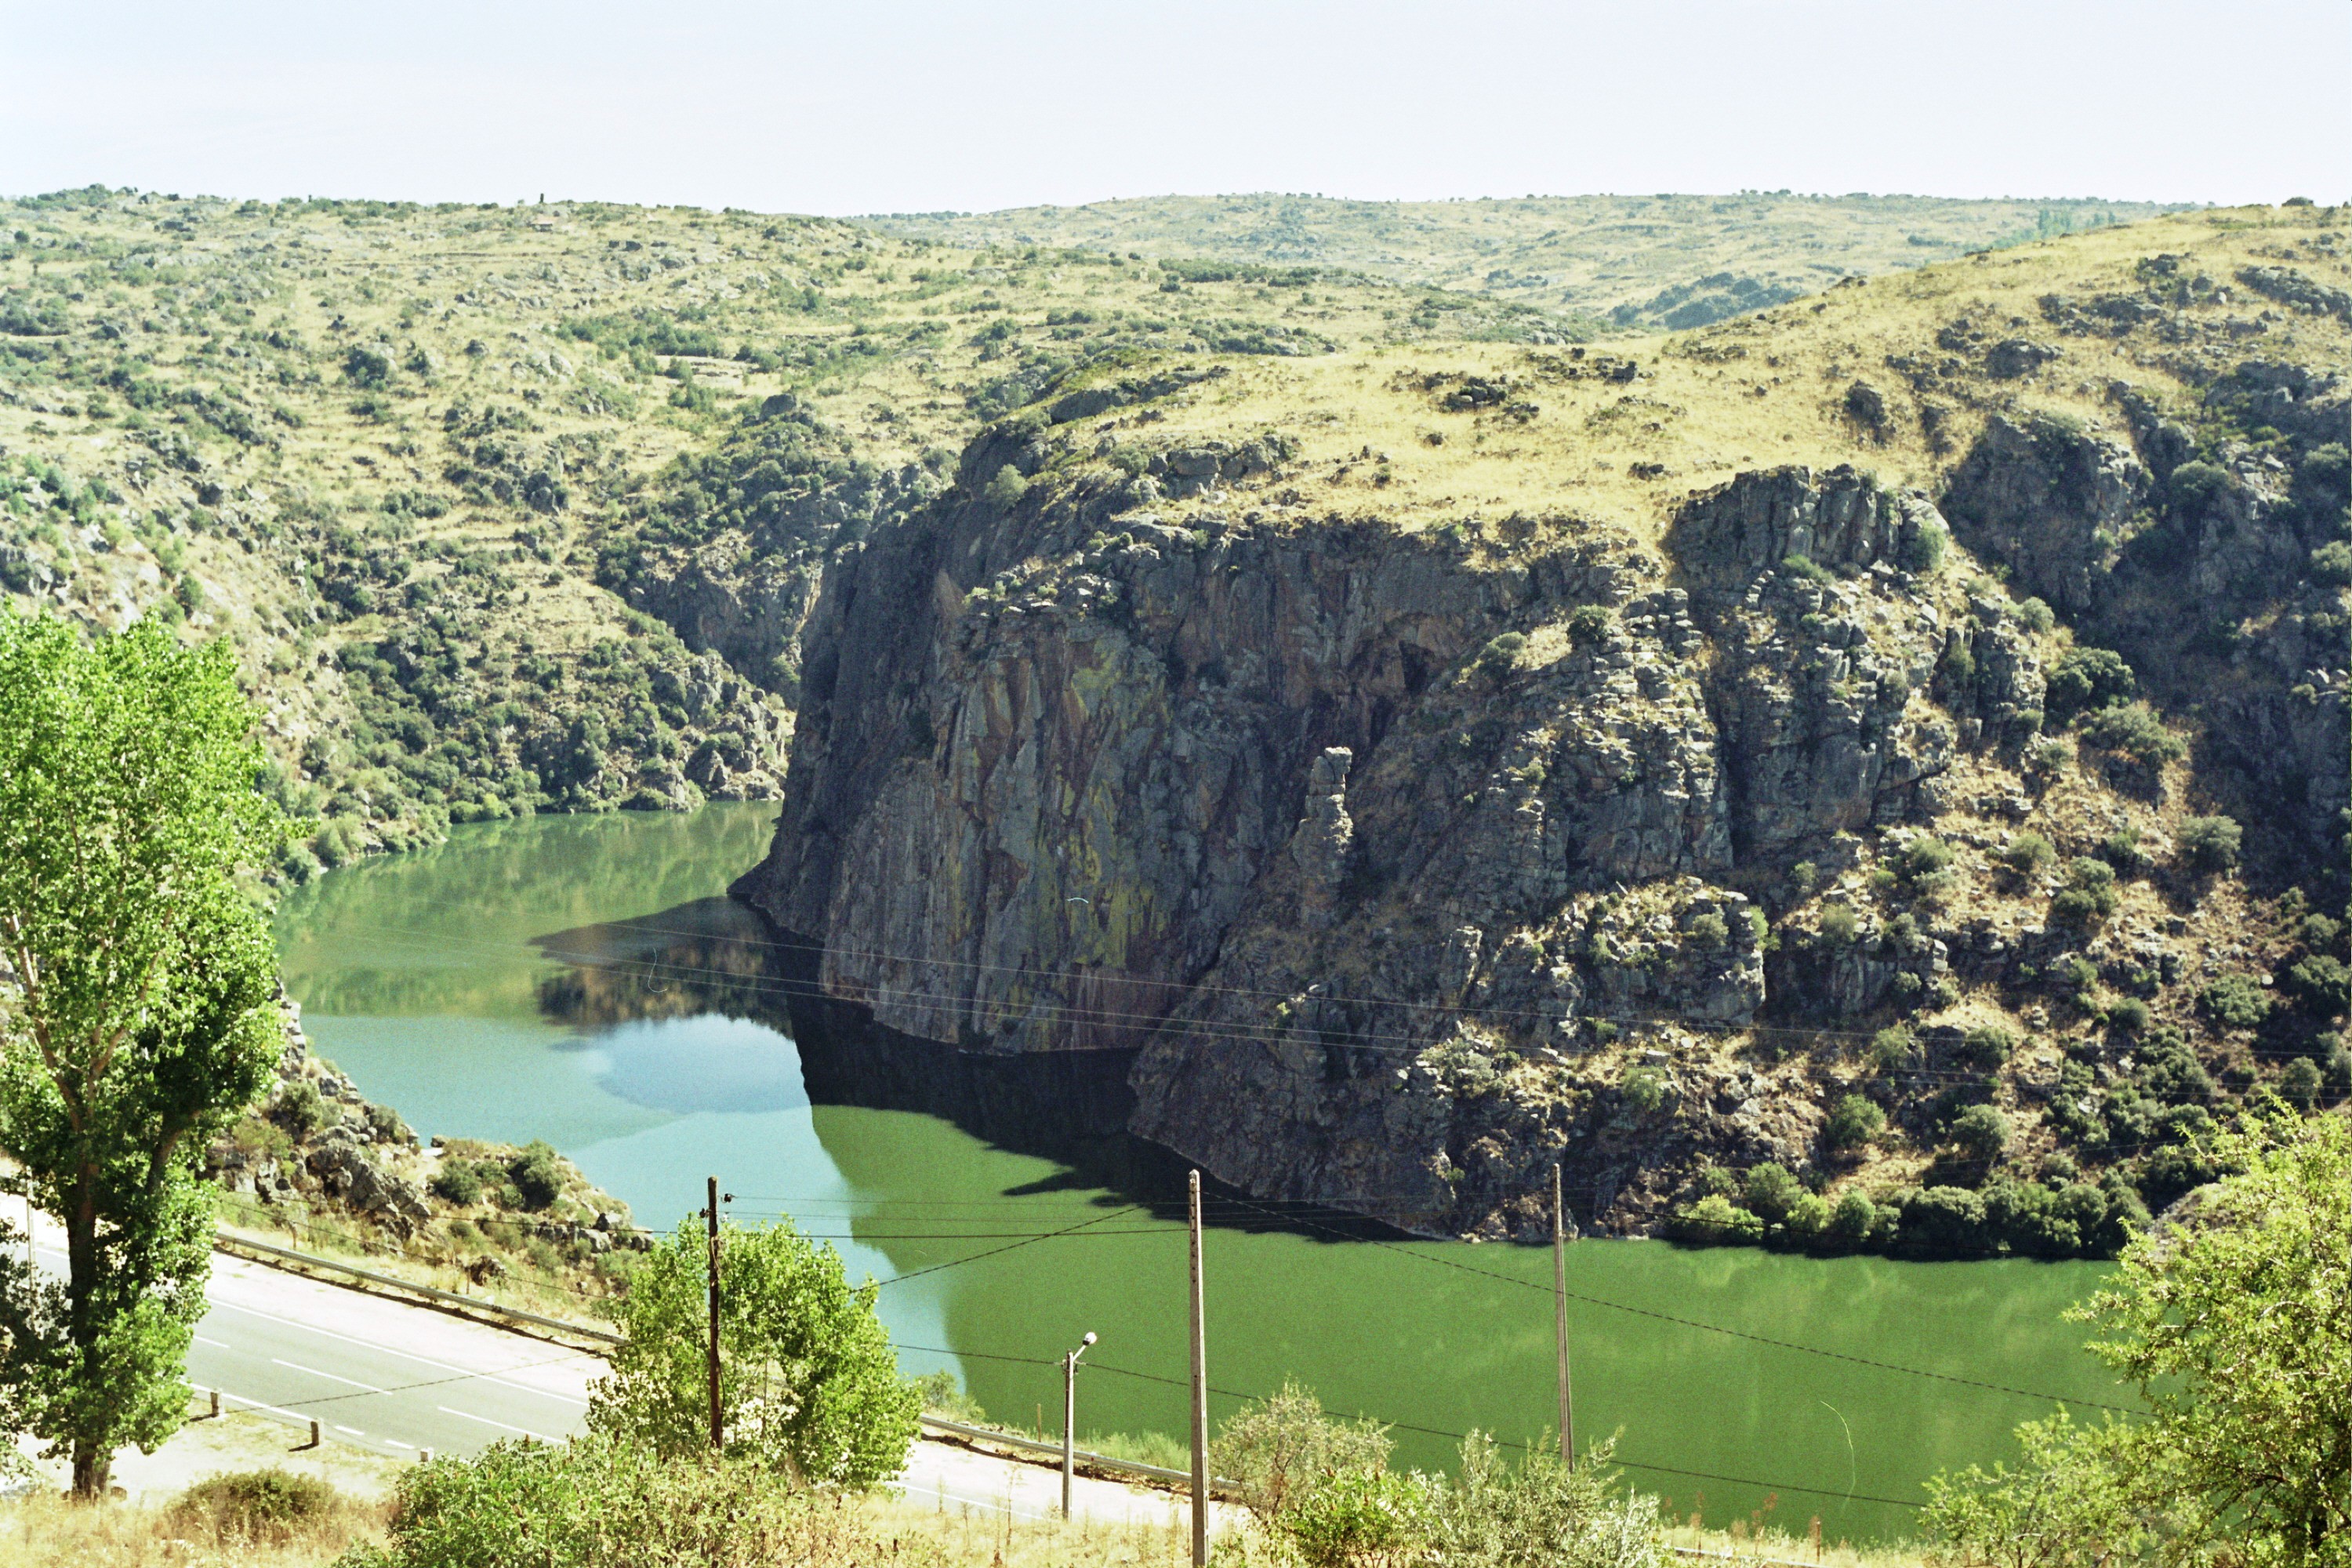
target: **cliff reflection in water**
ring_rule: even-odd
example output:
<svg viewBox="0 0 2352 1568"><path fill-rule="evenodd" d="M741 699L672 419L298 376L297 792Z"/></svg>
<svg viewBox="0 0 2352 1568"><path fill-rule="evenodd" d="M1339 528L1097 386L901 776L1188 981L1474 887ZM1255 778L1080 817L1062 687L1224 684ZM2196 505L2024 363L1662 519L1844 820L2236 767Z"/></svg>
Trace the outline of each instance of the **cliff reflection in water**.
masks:
<svg viewBox="0 0 2352 1568"><path fill-rule="evenodd" d="M745 904L708 897L640 918L587 925L532 939L541 954L567 967L538 981L538 1007L551 1021L594 1034L594 1045L614 1057L608 1087L636 1103L668 1110L761 1110L812 1102L918 1111L939 1116L1000 1146L1070 1160L1107 1176L1164 1176L1156 1159L1126 1134L1131 1050L1004 1054L908 1037L874 1023L865 1008L816 994L816 951ZM715 1016L742 1026L715 1034L706 1024L688 1035L676 1026Z"/></svg>

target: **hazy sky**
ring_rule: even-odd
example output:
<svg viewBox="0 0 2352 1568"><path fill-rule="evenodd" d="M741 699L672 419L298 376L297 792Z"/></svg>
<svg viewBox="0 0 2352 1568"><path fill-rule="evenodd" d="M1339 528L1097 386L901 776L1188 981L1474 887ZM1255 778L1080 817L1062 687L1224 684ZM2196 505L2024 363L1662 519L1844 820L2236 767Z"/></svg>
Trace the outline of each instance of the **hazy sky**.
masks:
<svg viewBox="0 0 2352 1568"><path fill-rule="evenodd" d="M1001 206L1175 192L1292 190L1369 197L1774 189L2238 201L2352 195L2352 6L2344 0L1622 0L1615 4L1052 4L1016 0L973 4L374 0L371 3L0 1L0 193L23 194L93 182L241 196L317 195L469 200L583 197L833 213Z"/></svg>

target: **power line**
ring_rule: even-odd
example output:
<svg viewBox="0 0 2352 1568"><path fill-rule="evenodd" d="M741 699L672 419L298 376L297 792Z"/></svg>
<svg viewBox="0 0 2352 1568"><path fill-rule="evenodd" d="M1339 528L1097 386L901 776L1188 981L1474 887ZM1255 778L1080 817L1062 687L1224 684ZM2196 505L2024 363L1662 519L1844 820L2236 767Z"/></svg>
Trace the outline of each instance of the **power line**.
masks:
<svg viewBox="0 0 2352 1568"><path fill-rule="evenodd" d="M1756 1487L1765 1489L1838 1497L1916 1510L1926 1505L1916 1501L1658 1465L1612 1455L1611 1462L1630 1468ZM961 1352L901 1342L900 1349L966 1358L1055 1368L1061 1363L1050 1360L991 1352ZM1350 1419L1371 1422L1385 1428L1464 1441L1468 1433L1391 1420L1362 1412L1334 1412ZM1172 1386L1187 1386L1186 1380L1145 1373L1101 1361L1088 1361L1087 1369ZM1211 1385L1210 1392L1244 1402L1261 1402L1269 1396ZM1530 1444L1495 1437L1497 1446L1531 1451Z"/></svg>
<svg viewBox="0 0 2352 1568"><path fill-rule="evenodd" d="M1071 1235L1125 1214L1135 1212L1141 1205L1130 1205L1126 1208L1055 1231L1034 1236L960 1258L921 1268L879 1282L883 1286L892 1285L946 1269L961 1267L1026 1247L1040 1241Z"/></svg>
<svg viewBox="0 0 2352 1568"><path fill-rule="evenodd" d="M1788 1350L1865 1366L2058 1404L2084 1405L2134 1415L2141 1414L2127 1407L2085 1398L2072 1398L1908 1366L1801 1344L1573 1291L1570 1298L1592 1305ZM1387 1248L1434 1264L1534 1290L1548 1290L1543 1285L1403 1247L1377 1238L1365 1238L1371 1245ZM1359 1239L1303 1219L1296 1222L1348 1239Z"/></svg>
<svg viewBox="0 0 2352 1568"><path fill-rule="evenodd" d="M909 986L875 985L854 996L826 991L821 983L659 959L581 955L534 944L419 934L420 928L348 922L367 930L410 935L409 946L439 952L453 943L506 952L529 952L551 962L656 980L707 977L718 986L783 997L866 1007L893 1001L954 1016L982 1006L1018 1016L1020 1022L1080 1026L1088 1024L1176 1037L1181 1044L1232 1043L1300 1047L1421 1058L1446 1042L1395 1031L1358 1031L1338 1037L1322 1029L1295 1029L1286 1021L1253 1024L1034 999L1021 1005L992 1004L978 996ZM1586 1014L1580 1021L1641 1030L1677 1029L1723 1036L1759 1036L1811 1040L1874 1040L1874 1032L1750 1023L1740 1025L1656 1016ZM1311 997L1309 1001L1334 1006L1360 1005L1495 1019L1549 1020L1551 1016L1528 1009L1478 1008L1333 997ZM1971 1085L1997 1082L1990 1072L1904 1067L1891 1075L1906 1081ZM1296 1000L1299 993L1253 992L1111 975L1115 985L1180 987L1197 994L1231 994ZM1135 1051L1139 1044L1060 1047L1036 1055L1067 1055ZM1087 980L1088 974L972 965L1057 982ZM795 946L677 929L673 934L751 945ZM2254 1048L2261 1059L2291 1059L2306 1052ZM961 962L898 956L900 962L958 966Z"/></svg>

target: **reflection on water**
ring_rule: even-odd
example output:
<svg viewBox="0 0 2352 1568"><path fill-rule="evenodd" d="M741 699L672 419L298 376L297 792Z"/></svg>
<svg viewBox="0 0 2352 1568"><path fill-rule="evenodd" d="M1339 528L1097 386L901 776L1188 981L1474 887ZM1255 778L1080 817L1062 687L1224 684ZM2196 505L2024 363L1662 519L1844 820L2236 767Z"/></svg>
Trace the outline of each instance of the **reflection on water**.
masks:
<svg viewBox="0 0 2352 1568"><path fill-rule="evenodd" d="M997 1415L1028 1420L1059 1396L1058 1354L1088 1329L1103 1335L1081 1376L1082 1428L1181 1430L1186 1246L1172 1215L1076 1166L975 1136L946 1116L881 1108L925 1089L970 1125L974 1095L1056 1103L1069 1086L962 1083L918 1056L868 1061L847 1037L803 1061L792 1035L793 952L722 889L765 850L772 809L713 805L692 816L562 818L461 829L442 847L334 872L286 900L278 929L287 978L320 1049L425 1132L551 1142L655 1226L693 1213L707 1173L720 1175L745 1219L784 1214L839 1247L853 1276L883 1278L882 1310L910 1371L950 1365ZM2034 1398L1808 1353L1796 1345L2088 1402L2120 1397L2056 1314L2099 1278L2097 1265L1830 1260L1627 1242L1583 1242L1569 1254L1580 1434L1623 1433L1621 1454L1641 1483L1718 1522L1764 1508L1800 1532L1818 1514L1830 1539L1882 1537L1909 1529L1921 1479L1939 1468L2006 1456L2008 1428L2049 1408ZM1350 1242L1220 1201L1206 1251L1213 1417L1294 1376L1338 1407L1391 1419L1405 1462L1437 1465L1473 1425L1509 1441L1537 1440L1552 1414L1549 1257L1520 1247Z"/></svg>

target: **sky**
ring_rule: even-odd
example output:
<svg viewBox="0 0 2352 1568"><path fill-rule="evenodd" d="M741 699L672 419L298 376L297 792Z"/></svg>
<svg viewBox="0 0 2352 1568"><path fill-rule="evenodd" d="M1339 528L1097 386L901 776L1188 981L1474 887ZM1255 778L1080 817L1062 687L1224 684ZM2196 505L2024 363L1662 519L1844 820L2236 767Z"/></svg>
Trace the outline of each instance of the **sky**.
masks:
<svg viewBox="0 0 2352 1568"><path fill-rule="evenodd" d="M596 199L832 214L996 208L1174 193L1294 191L1369 199L1764 190L2239 202L2352 196L2352 6L2342 0L1622 0L1591 3L1177 3L806 4L735 0L373 0L370 2L0 0L0 193L21 195L93 183L242 197L322 195L438 200Z"/></svg>

